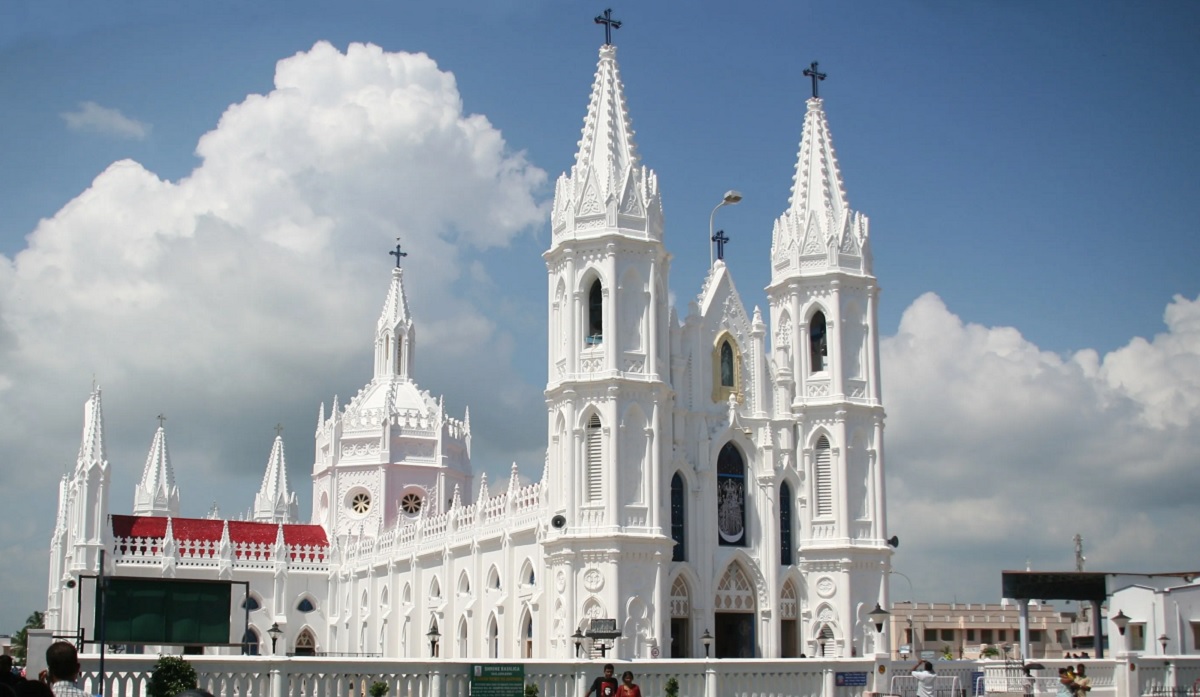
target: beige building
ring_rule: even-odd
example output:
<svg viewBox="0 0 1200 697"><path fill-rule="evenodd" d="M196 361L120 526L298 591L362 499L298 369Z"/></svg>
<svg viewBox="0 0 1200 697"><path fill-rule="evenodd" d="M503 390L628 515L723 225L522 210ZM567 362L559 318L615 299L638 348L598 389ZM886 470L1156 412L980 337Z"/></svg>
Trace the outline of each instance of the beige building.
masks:
<svg viewBox="0 0 1200 697"><path fill-rule="evenodd" d="M1019 609L1016 603L916 603L908 601L894 603L890 612L890 653L893 658L919 657L926 651L938 658L948 655L954 659L978 659L993 646L996 650L995 658L1017 658L1020 650ZM1049 605L1031 603L1029 608L1030 658L1059 658L1071 649L1073 613L1059 612Z"/></svg>

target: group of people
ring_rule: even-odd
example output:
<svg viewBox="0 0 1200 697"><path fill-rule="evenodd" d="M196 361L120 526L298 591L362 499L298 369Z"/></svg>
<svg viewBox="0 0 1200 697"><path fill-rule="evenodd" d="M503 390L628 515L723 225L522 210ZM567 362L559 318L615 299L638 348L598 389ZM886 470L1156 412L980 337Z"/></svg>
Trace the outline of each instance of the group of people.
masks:
<svg viewBox="0 0 1200 697"><path fill-rule="evenodd" d="M27 679L13 672L13 662L11 656L0 656L0 697L88 697L88 693L82 690L76 683L80 671L80 667L75 646L66 642L56 642L46 650L47 669L35 679Z"/></svg>
<svg viewBox="0 0 1200 697"><path fill-rule="evenodd" d="M606 664L603 669L603 676L596 678L583 697L633 697L642 697L639 686L634 683L634 674L628 670L624 672L620 684L614 676L615 669L613 664Z"/></svg>
<svg viewBox="0 0 1200 697"><path fill-rule="evenodd" d="M1087 697L1092 688L1090 679L1086 674L1086 666L1080 663L1073 670L1070 666L1059 669L1059 684L1056 697Z"/></svg>

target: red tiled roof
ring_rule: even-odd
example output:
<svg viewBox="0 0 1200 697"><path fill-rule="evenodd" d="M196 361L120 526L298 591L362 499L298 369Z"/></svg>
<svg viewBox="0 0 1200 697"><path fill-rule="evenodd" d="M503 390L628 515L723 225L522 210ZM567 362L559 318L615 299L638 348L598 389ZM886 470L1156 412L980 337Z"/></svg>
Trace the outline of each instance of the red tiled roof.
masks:
<svg viewBox="0 0 1200 697"><path fill-rule="evenodd" d="M117 538L162 538L166 532L167 517L111 515L112 531ZM173 536L176 540L205 541L219 542L225 522L220 520L185 518L171 518ZM228 521L231 543L246 543L275 544L279 524L241 521ZM320 525L296 524L284 524L284 541L289 545L329 546L325 530Z"/></svg>

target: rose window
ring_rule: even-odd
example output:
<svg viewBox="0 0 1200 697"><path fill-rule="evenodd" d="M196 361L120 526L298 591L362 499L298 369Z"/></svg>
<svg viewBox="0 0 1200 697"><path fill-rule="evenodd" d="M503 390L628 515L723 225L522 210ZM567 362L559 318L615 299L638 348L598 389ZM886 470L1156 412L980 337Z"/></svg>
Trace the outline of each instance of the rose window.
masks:
<svg viewBox="0 0 1200 697"><path fill-rule="evenodd" d="M350 503L350 506L353 511L358 514L366 514L370 509L371 502L370 495L365 492L360 492L353 497Z"/></svg>
<svg viewBox="0 0 1200 697"><path fill-rule="evenodd" d="M400 503L401 508L407 515L415 515L420 512L423 502L420 495L414 493L410 493L402 496Z"/></svg>

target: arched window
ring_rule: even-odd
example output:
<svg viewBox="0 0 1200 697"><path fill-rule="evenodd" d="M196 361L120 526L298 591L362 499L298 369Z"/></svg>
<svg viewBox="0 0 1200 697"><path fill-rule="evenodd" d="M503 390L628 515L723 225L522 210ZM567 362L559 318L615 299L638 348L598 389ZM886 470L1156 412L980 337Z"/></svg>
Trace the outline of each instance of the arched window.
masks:
<svg viewBox="0 0 1200 697"><path fill-rule="evenodd" d="M745 521L745 465L741 453L733 443L725 443L719 454L717 466L717 492L719 544L725 546L746 546Z"/></svg>
<svg viewBox="0 0 1200 697"><path fill-rule="evenodd" d="M586 442L584 482L584 499L586 503L600 503L603 497L602 474L602 452L603 448L601 423L598 414L593 414L589 420L586 431Z"/></svg>
<svg viewBox="0 0 1200 697"><path fill-rule="evenodd" d="M679 575L672 585L670 600L671 634L671 658L686 658L691 656L690 643L691 634L690 625L691 608L690 599L690 591L683 577Z"/></svg>
<svg viewBox="0 0 1200 697"><path fill-rule="evenodd" d="M431 582L429 590L429 594L430 598L441 598L441 593L440 582L436 576L434 576Z"/></svg>
<svg viewBox="0 0 1200 697"><path fill-rule="evenodd" d="M459 576L458 593L461 595L466 595L470 594L470 582L467 574L465 571Z"/></svg>
<svg viewBox="0 0 1200 697"><path fill-rule="evenodd" d="M249 627L244 633L242 641L242 655L260 655L260 638L258 633L253 627Z"/></svg>
<svg viewBox="0 0 1200 697"><path fill-rule="evenodd" d="M298 603L296 607L297 612L308 613L315 611L315 606L311 599L307 597L303 597Z"/></svg>
<svg viewBox="0 0 1200 697"><path fill-rule="evenodd" d="M243 608L249 611L254 611L260 609L261 605L258 599L252 595L248 595L242 603Z"/></svg>
<svg viewBox="0 0 1200 697"><path fill-rule="evenodd" d="M676 472L671 481L670 497L671 507L671 536L674 543L672 561L686 561L685 534L685 491L683 478L680 473Z"/></svg>
<svg viewBox="0 0 1200 697"><path fill-rule="evenodd" d="M487 587L496 590L501 590L501 582L497 567L493 565L490 569L488 575Z"/></svg>
<svg viewBox="0 0 1200 697"><path fill-rule="evenodd" d="M531 587L535 585L536 578L534 568L530 560L526 559L521 568L520 579L520 583Z"/></svg>
<svg viewBox="0 0 1200 697"><path fill-rule="evenodd" d="M826 369L827 347L827 334L826 319L823 312L818 311L811 318L809 324L810 354L810 372L818 372Z"/></svg>
<svg viewBox="0 0 1200 697"><path fill-rule="evenodd" d="M603 342L603 289L600 280L596 279L590 287L588 295L588 324L585 345L597 345Z"/></svg>
<svg viewBox="0 0 1200 697"><path fill-rule="evenodd" d="M521 654L523 658L533 658L533 627L531 615L527 612L524 617L522 633L522 647Z"/></svg>
<svg viewBox="0 0 1200 697"><path fill-rule="evenodd" d="M799 656L799 639L798 628L799 606L795 584L790 578L784 585L781 593L780 604L781 658L794 658Z"/></svg>
<svg viewBox="0 0 1200 697"><path fill-rule="evenodd" d="M780 564L785 565L790 565L794 563L792 541L792 497L790 485L786 481L781 483L780 490L779 526L780 538Z"/></svg>
<svg viewBox="0 0 1200 697"><path fill-rule="evenodd" d="M315 656L316 652L316 645L315 638L310 629L306 628L301 631L296 640L293 653L297 656Z"/></svg>
<svg viewBox="0 0 1200 697"><path fill-rule="evenodd" d="M494 614L490 616L487 635L488 647L488 656L492 658L499 658L499 641L498 624Z"/></svg>
<svg viewBox="0 0 1200 697"><path fill-rule="evenodd" d="M830 443L824 435L818 439L814 452L814 461L816 497L816 516L831 516L833 512L833 484Z"/></svg>
<svg viewBox="0 0 1200 697"><path fill-rule="evenodd" d="M734 359L734 355L732 346L729 341L724 341L721 346L720 353L720 385L723 387L735 387Z"/></svg>

